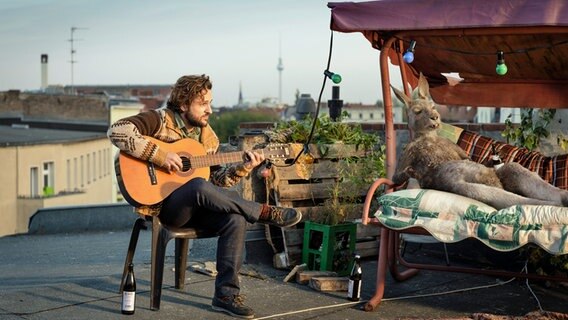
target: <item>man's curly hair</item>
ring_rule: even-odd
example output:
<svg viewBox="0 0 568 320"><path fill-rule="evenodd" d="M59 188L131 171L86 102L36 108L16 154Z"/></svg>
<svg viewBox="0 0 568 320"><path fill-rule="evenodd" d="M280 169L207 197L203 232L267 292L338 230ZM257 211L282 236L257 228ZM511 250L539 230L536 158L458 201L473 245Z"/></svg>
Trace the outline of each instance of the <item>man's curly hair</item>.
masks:
<svg viewBox="0 0 568 320"><path fill-rule="evenodd" d="M212 90L212 83L208 76L204 74L201 75L186 75L179 78L173 88L167 103L167 108L177 112L181 112L181 106L185 105L189 106L198 96L203 97L203 90Z"/></svg>

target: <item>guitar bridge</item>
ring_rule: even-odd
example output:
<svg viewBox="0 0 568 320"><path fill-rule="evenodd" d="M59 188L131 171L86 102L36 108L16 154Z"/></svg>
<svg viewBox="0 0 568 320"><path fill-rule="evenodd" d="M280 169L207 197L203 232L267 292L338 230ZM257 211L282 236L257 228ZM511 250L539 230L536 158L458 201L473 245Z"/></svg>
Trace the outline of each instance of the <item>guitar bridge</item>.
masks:
<svg viewBox="0 0 568 320"><path fill-rule="evenodd" d="M150 181L152 185L156 185L157 183L157 179L156 175L155 168L154 164L150 162L149 161L147 166L148 172L148 174L150 178Z"/></svg>

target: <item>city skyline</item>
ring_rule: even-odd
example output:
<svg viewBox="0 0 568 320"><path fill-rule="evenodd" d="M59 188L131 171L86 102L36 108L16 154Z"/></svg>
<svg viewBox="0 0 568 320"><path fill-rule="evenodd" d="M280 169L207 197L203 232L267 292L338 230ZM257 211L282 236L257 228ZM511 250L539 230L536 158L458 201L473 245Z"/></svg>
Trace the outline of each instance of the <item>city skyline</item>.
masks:
<svg viewBox="0 0 568 320"><path fill-rule="evenodd" d="M264 98L279 98L279 56L285 68L282 72L282 103L293 104L296 91L317 97L321 88L330 46L330 11L325 1L311 1L291 0L284 3L272 0L262 1L245 0L237 2L225 0L207 1L139 1L35 0L25 1L1 0L0 5L0 39L6 49L0 51L0 90L37 90L41 87L40 54L49 54L48 85L92 85L117 85L172 84L183 74L208 74L212 77L214 105L231 106L237 102L241 83L244 101L256 102ZM361 34L334 33L330 70L342 74L341 98L348 102L370 104L382 99L379 87L378 54ZM321 99L326 100L331 97L331 84L329 80ZM73 35L73 56L71 55L70 30L77 27Z"/></svg>

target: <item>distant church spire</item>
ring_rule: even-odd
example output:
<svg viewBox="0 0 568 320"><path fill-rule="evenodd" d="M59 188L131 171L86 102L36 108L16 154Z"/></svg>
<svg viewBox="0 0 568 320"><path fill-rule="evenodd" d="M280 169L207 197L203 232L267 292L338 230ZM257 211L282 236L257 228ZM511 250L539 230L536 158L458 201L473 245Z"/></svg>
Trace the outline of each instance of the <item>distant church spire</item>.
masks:
<svg viewBox="0 0 568 320"><path fill-rule="evenodd" d="M242 82L239 82L239 92L238 101L238 105L241 106L243 105L243 101L242 88Z"/></svg>

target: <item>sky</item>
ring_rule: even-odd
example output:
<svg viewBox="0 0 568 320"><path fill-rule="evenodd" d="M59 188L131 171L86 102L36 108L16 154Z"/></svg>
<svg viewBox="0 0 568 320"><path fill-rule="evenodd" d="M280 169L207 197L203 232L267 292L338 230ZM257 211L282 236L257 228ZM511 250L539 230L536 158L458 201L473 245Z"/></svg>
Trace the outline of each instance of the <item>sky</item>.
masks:
<svg viewBox="0 0 568 320"><path fill-rule="evenodd" d="M329 53L331 31L329 27L331 14L326 1L316 0L52 0L0 0L0 91L15 89L24 90L38 90L41 85L41 54L48 54L48 85L65 85L78 85L173 84L181 76L187 74L209 74L213 83L213 105L218 106L231 106L237 103L240 85L244 100L253 103L265 98L278 98L279 88L278 59L281 55L284 68L282 72L282 103L294 104L296 92L307 93L316 99L322 87L323 76ZM342 74L341 97L345 102L371 104L381 99L378 64L378 53L360 33L334 33L330 71ZM71 72L71 27L79 28L73 33L76 64ZM328 80L321 100L331 99L332 83Z"/></svg>

